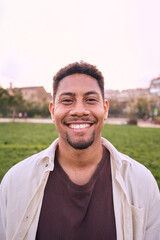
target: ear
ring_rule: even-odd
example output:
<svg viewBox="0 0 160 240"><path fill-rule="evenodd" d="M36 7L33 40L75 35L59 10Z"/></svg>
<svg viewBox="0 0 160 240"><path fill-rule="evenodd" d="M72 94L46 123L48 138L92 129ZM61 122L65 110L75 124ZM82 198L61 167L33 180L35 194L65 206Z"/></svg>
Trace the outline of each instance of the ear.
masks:
<svg viewBox="0 0 160 240"><path fill-rule="evenodd" d="M52 102L50 102L49 107L49 109L53 123L54 123L54 103Z"/></svg>
<svg viewBox="0 0 160 240"><path fill-rule="evenodd" d="M109 107L109 103L108 100L104 100L104 120L107 120L108 116Z"/></svg>

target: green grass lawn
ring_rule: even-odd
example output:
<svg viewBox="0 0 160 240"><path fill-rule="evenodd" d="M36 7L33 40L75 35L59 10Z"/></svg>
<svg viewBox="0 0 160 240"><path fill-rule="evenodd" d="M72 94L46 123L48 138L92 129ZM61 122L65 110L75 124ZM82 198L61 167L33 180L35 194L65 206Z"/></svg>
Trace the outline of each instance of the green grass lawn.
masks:
<svg viewBox="0 0 160 240"><path fill-rule="evenodd" d="M1 180L6 171L15 164L20 161L31 155L36 153L48 147L51 143L58 135L54 125L50 124L42 124L20 123L0 123L0 180ZM150 169L152 173L155 177L160 188L160 129L146 128L142 128L135 126L123 126L105 125L103 129L102 136L106 138L120 151L126 154L140 162Z"/></svg>

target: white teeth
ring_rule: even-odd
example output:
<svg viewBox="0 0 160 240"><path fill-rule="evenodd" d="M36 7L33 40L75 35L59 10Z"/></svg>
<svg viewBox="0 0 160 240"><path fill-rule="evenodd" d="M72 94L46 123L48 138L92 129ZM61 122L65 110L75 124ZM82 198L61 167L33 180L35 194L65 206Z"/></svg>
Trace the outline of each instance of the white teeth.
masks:
<svg viewBox="0 0 160 240"><path fill-rule="evenodd" d="M86 128L90 126L90 124L70 124L69 127L73 129L82 129Z"/></svg>

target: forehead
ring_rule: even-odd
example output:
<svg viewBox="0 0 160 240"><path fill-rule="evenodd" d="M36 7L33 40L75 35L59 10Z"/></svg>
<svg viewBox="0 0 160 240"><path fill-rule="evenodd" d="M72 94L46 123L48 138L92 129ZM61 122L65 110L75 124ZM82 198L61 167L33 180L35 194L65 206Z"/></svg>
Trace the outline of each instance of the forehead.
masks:
<svg viewBox="0 0 160 240"><path fill-rule="evenodd" d="M76 74L70 75L66 77L61 80L60 80L57 91L57 95L61 94L63 92L72 92L77 94L80 93L84 93L90 91L95 91L100 94L101 94L101 91L98 83L96 79L88 75L84 74L78 74L80 73Z"/></svg>

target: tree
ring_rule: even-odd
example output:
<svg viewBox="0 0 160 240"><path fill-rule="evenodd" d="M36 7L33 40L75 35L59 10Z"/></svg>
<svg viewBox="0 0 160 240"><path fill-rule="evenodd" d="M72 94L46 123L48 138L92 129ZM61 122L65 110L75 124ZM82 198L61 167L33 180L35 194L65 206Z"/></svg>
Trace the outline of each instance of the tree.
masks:
<svg viewBox="0 0 160 240"><path fill-rule="evenodd" d="M110 105L109 112L109 117L120 117L124 115L125 103L121 102L120 102L116 99L112 99L114 98L110 99L109 100L109 107Z"/></svg>
<svg viewBox="0 0 160 240"><path fill-rule="evenodd" d="M141 118L141 119L145 117L149 118L150 117L154 118L154 112L155 108L157 108L159 113L160 111L160 100L154 96L149 97L142 96L144 97L139 97L134 99L130 99L129 104L129 117L132 118Z"/></svg>
<svg viewBox="0 0 160 240"><path fill-rule="evenodd" d="M138 118L143 118L148 115L149 115L149 106L148 102L149 103L147 98L145 97L139 97L141 98L137 98L136 101L136 106L135 104L136 108L136 113Z"/></svg>
<svg viewBox="0 0 160 240"><path fill-rule="evenodd" d="M24 101L23 96L21 90L17 88L14 88L12 92L12 96L10 104L11 104L12 110L13 111L17 112L16 113L20 112L24 112L25 111L24 107L25 109L25 99Z"/></svg>
<svg viewBox="0 0 160 240"><path fill-rule="evenodd" d="M2 117L6 117L11 110L10 101L11 101L11 97L7 90L4 89L0 87L0 113Z"/></svg>

